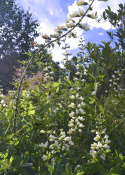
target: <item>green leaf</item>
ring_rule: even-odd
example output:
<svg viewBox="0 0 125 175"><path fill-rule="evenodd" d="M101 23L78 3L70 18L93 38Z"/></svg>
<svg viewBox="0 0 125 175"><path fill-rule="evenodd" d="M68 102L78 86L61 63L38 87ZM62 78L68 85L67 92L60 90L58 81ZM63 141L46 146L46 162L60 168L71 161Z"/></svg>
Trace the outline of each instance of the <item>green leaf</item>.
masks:
<svg viewBox="0 0 125 175"><path fill-rule="evenodd" d="M53 85L53 87L58 87L59 85L59 83L55 82Z"/></svg>
<svg viewBox="0 0 125 175"><path fill-rule="evenodd" d="M25 152L24 157L24 162L26 163L29 159L29 152L27 152L29 151Z"/></svg>
<svg viewBox="0 0 125 175"><path fill-rule="evenodd" d="M118 175L117 172L118 174L120 170L119 167L114 167L112 168L111 168L108 174L109 175Z"/></svg>
<svg viewBox="0 0 125 175"><path fill-rule="evenodd" d="M13 155L12 157L11 155L9 162L12 163L14 159Z"/></svg>
<svg viewBox="0 0 125 175"><path fill-rule="evenodd" d="M124 157L120 152L119 157L121 160L122 162L124 158Z"/></svg>
<svg viewBox="0 0 125 175"><path fill-rule="evenodd" d="M13 136L13 134L8 134L5 136L5 140L8 140L12 138Z"/></svg>
<svg viewBox="0 0 125 175"><path fill-rule="evenodd" d="M31 166L34 164L30 163L24 163L20 166L22 167L26 167Z"/></svg>
<svg viewBox="0 0 125 175"><path fill-rule="evenodd" d="M66 175L72 175L72 168L68 162L65 167L65 171Z"/></svg>

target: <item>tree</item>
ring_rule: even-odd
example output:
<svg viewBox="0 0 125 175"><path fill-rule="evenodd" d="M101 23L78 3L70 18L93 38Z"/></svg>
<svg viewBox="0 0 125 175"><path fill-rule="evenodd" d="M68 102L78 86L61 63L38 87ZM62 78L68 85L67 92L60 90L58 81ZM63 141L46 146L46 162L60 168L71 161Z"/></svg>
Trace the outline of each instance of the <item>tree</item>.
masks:
<svg viewBox="0 0 125 175"><path fill-rule="evenodd" d="M33 20L32 14L28 11L25 12L22 7L18 6L15 4L15 0L1 0L0 3L0 52L0 58L1 56L0 63L0 80L1 80L0 84L3 86L4 90L6 89L8 85L11 86L7 83L12 81L12 76L15 69L15 67L19 67L19 64L17 60L23 60L28 58L28 56L21 53L27 52L32 49L31 48L30 41L32 41L36 36L37 38L38 34L36 30L36 27L40 24L38 24L37 20Z"/></svg>

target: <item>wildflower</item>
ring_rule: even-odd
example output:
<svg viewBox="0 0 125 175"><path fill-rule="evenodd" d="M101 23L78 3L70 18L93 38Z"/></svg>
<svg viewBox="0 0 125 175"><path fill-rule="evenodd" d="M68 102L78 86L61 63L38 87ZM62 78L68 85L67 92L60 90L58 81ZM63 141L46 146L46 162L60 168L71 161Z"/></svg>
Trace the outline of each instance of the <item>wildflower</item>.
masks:
<svg viewBox="0 0 125 175"><path fill-rule="evenodd" d="M69 106L70 108L74 108L75 106L74 102L73 104L72 102Z"/></svg>
<svg viewBox="0 0 125 175"><path fill-rule="evenodd" d="M96 141L97 141L101 138L100 137L99 135L95 135L97 136L93 139Z"/></svg>
<svg viewBox="0 0 125 175"><path fill-rule="evenodd" d="M82 96L78 98L81 100L85 100L84 99Z"/></svg>
<svg viewBox="0 0 125 175"><path fill-rule="evenodd" d="M69 14L69 18L73 18L78 16L78 12L77 11L73 11L73 13L71 14Z"/></svg>
<svg viewBox="0 0 125 175"><path fill-rule="evenodd" d="M89 17L93 19L97 18L96 17L94 12L91 12L93 13L86 15Z"/></svg>
<svg viewBox="0 0 125 175"><path fill-rule="evenodd" d="M81 102L81 106L85 106L85 103L83 102Z"/></svg>
<svg viewBox="0 0 125 175"><path fill-rule="evenodd" d="M91 144L91 148L92 150L96 149L97 143L93 142L95 143Z"/></svg>
<svg viewBox="0 0 125 175"><path fill-rule="evenodd" d="M73 127L75 125L73 123L69 123L68 125L69 127Z"/></svg>
<svg viewBox="0 0 125 175"><path fill-rule="evenodd" d="M65 26L63 25L59 25L61 26L57 26L57 30L64 30L65 28Z"/></svg>
<svg viewBox="0 0 125 175"><path fill-rule="evenodd" d="M45 161L47 158L47 156L45 155L42 156L43 161Z"/></svg>
<svg viewBox="0 0 125 175"><path fill-rule="evenodd" d="M70 96L71 99L75 99L75 96L73 95Z"/></svg>
<svg viewBox="0 0 125 175"><path fill-rule="evenodd" d="M3 100L1 100L1 104L5 104L5 101Z"/></svg>
<svg viewBox="0 0 125 175"><path fill-rule="evenodd" d="M71 137L65 137L65 139L63 140L70 142L71 141Z"/></svg>
<svg viewBox="0 0 125 175"><path fill-rule="evenodd" d="M76 95L76 98L80 97L79 96L78 92Z"/></svg>
<svg viewBox="0 0 125 175"><path fill-rule="evenodd" d="M75 114L73 111L68 115L71 117L73 117Z"/></svg>
<svg viewBox="0 0 125 175"><path fill-rule="evenodd" d="M76 5L79 6L84 5L88 5L88 3L86 2L83 1L85 0L78 0L80 1L76 2Z"/></svg>
<svg viewBox="0 0 125 175"><path fill-rule="evenodd" d="M79 16L83 16L85 13L83 9L79 9L78 14Z"/></svg>
<svg viewBox="0 0 125 175"><path fill-rule="evenodd" d="M69 23L66 24L67 29L68 28L72 28L74 25L73 21L70 20Z"/></svg>
<svg viewBox="0 0 125 175"><path fill-rule="evenodd" d="M88 27L87 28L87 23L82 24L81 22L79 25L79 27L87 31L91 29Z"/></svg>
<svg viewBox="0 0 125 175"><path fill-rule="evenodd" d="M80 123L79 126L81 128L85 127L84 126L84 125Z"/></svg>
<svg viewBox="0 0 125 175"><path fill-rule="evenodd" d="M43 130L41 130L40 133L44 134L46 132Z"/></svg>
<svg viewBox="0 0 125 175"><path fill-rule="evenodd" d="M95 95L96 95L96 91L94 91L90 94Z"/></svg>
<svg viewBox="0 0 125 175"><path fill-rule="evenodd" d="M43 34L40 36L44 39L51 39L47 34Z"/></svg>
<svg viewBox="0 0 125 175"><path fill-rule="evenodd" d="M78 130L80 134L82 131L81 129Z"/></svg>
<svg viewBox="0 0 125 175"><path fill-rule="evenodd" d="M65 132L63 132L61 131L60 135L65 136Z"/></svg>
<svg viewBox="0 0 125 175"><path fill-rule="evenodd" d="M85 79L81 79L81 82L85 82L86 80Z"/></svg>
<svg viewBox="0 0 125 175"><path fill-rule="evenodd" d="M58 38L60 36L56 33L52 34L50 34L50 37L53 38Z"/></svg>
<svg viewBox="0 0 125 175"><path fill-rule="evenodd" d="M105 135L104 138L107 139L110 137L107 135Z"/></svg>
<svg viewBox="0 0 125 175"><path fill-rule="evenodd" d="M97 152L95 150L91 150L90 152L90 156L91 154L94 159L97 155Z"/></svg>
<svg viewBox="0 0 125 175"><path fill-rule="evenodd" d="M99 149L103 147L101 146L103 146L101 142L98 142L96 149Z"/></svg>
<svg viewBox="0 0 125 175"><path fill-rule="evenodd" d="M78 71L74 74L79 75L80 75L80 71L79 73Z"/></svg>
<svg viewBox="0 0 125 175"><path fill-rule="evenodd" d="M78 119L82 121L83 121L85 120L86 119L81 116L79 116Z"/></svg>

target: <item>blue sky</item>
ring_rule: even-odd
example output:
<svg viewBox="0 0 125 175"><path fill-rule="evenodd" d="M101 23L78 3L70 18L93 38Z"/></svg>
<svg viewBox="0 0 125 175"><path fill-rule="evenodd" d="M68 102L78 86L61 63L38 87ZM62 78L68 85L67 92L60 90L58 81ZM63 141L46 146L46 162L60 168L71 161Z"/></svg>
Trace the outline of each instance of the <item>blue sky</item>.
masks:
<svg viewBox="0 0 125 175"><path fill-rule="evenodd" d="M77 7L75 2L79 0L16 0L17 4L22 6L25 10L29 10L27 9L30 8L30 10L33 14L34 18L38 20L41 26L37 29L40 33L53 34L54 30L57 26L57 25L64 24L66 19L68 18L68 14L78 9L78 5ZM87 23L90 28L90 30L89 31L85 31L81 29L77 28L73 31L76 32L78 37L77 39L67 39L67 45L68 43L71 47L68 52L75 54L78 47L79 41L81 37L85 39L85 43L90 42L94 43L99 44L103 41L109 41L106 31L109 30L113 29L111 25L107 22L103 23L99 23L89 18L84 18L82 23ZM98 1L96 0L93 5L93 11L95 12L97 11L99 16L104 11L107 6L110 6L113 11L116 12L118 8L118 4L120 3L124 3L124 0L109 0L106 2ZM61 54L65 51L62 51L57 45L52 52L52 53L54 61L60 61L65 57ZM40 37L36 39L39 44L43 43L43 39Z"/></svg>

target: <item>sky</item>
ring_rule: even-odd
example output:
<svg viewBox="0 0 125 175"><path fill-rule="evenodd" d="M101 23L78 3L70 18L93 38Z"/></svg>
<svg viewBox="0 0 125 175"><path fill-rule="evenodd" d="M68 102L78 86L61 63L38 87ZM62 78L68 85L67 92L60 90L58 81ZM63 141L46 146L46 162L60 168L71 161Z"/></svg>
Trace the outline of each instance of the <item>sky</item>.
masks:
<svg viewBox="0 0 125 175"><path fill-rule="evenodd" d="M65 24L65 19L67 19L72 12L78 10L78 8L82 8L84 11L86 6L82 6L78 7L75 3L79 0L16 0L16 3L24 8L24 10L28 10L30 7L30 11L33 15L33 18L39 20L37 21L41 24L40 25L37 30L42 34L53 34L55 29L58 25ZM66 41L67 44L70 45L69 51L74 57L77 54L79 41L81 37L85 40L85 44L88 42L99 44L101 44L101 41L109 41L109 39L105 31L114 30L114 29L110 24L108 21L99 23L94 19L94 20L87 17L85 17L82 22L87 23L91 30L87 31L83 30L79 28L75 28L73 32L77 32L77 38L75 39L71 38L70 40L69 37ZM93 5L93 12L97 12L99 17L99 15L101 15L104 10L109 6L111 7L112 11L116 12L118 9L118 4L120 3L124 3L124 0L108 0L107 2L99 1L96 0ZM58 46L55 46L55 47L52 51L53 60L57 62L57 61L61 62L64 57L63 55L64 51ZM44 42L41 36L36 39L37 43L41 44Z"/></svg>

